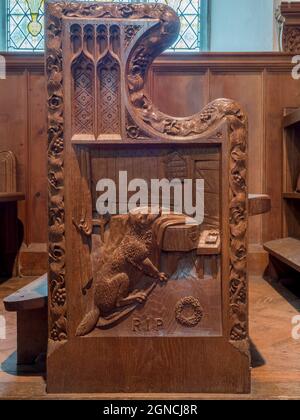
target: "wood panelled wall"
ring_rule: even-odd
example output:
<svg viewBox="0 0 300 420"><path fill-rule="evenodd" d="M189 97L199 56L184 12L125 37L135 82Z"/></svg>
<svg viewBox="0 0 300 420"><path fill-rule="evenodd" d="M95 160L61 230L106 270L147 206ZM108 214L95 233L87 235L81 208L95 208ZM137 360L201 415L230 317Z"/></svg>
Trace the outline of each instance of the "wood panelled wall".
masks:
<svg viewBox="0 0 300 420"><path fill-rule="evenodd" d="M47 270L47 226L48 222L47 211L47 187L46 176L47 172L46 101L46 90L44 73L43 56L36 57L7 55L7 80L0 80L0 149L13 151L17 160L17 190L26 193L26 201L19 204L19 216L23 225L23 243L19 259L19 269L21 275L39 275Z"/></svg>
<svg viewBox="0 0 300 420"><path fill-rule="evenodd" d="M219 97L231 98L241 103L249 117L249 184L251 193L266 193L272 196L272 210L270 214L251 218L249 235L251 272L259 272L265 267L267 260L261 246L263 242L280 237L282 226L281 214L282 154L282 117L284 108L300 107L300 82L292 78L292 55L280 53L268 53L226 54L206 53L208 54L164 55L153 64L149 80L148 88L154 100L161 110L176 116L185 116L198 112L205 104ZM18 190L26 192L26 201L20 205L19 213L24 227L24 242L20 257L20 272L24 275L43 273L46 266L47 220L47 193L46 172L47 168L46 109L46 97L43 60L43 56L26 56L7 55L7 80L0 80L0 148L12 150L15 154L18 162Z"/></svg>

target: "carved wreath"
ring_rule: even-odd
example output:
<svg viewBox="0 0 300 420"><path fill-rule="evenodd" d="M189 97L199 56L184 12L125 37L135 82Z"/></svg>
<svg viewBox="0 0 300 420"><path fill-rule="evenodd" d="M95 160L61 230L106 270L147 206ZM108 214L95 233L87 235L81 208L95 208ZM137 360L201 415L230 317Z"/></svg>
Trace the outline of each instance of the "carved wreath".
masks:
<svg viewBox="0 0 300 420"><path fill-rule="evenodd" d="M194 297L190 296L191 297L186 297L180 300L177 304L175 308L175 318L179 324L185 327L192 328L199 324L203 317L203 310L199 300ZM189 316L185 315L185 309L189 309L193 311L193 315Z"/></svg>

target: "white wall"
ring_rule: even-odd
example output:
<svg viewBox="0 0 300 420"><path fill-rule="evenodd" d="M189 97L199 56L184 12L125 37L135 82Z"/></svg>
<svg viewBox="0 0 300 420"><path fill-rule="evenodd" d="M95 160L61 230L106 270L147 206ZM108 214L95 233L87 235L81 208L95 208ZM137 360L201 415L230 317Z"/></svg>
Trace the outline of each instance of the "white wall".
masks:
<svg viewBox="0 0 300 420"><path fill-rule="evenodd" d="M250 51L272 51L274 47L274 0L211 0L211 51L218 52L230 51L234 52L239 51L245 52Z"/></svg>

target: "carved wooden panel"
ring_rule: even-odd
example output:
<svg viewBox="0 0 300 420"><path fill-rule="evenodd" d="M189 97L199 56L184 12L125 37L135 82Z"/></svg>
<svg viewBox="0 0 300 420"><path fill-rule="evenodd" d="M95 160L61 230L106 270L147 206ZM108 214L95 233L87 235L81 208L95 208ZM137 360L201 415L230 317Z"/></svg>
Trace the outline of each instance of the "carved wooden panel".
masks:
<svg viewBox="0 0 300 420"><path fill-rule="evenodd" d="M237 102L225 99L216 100L192 117L174 118L159 111L149 97L145 86L149 68L155 57L172 44L179 31L179 19L171 8L161 5L136 4L64 3L49 1L46 7L48 96L49 112L48 148L49 212L49 315L48 390L53 391L97 392L102 391L160 392L185 391L244 392L249 390L249 369L247 295L247 119ZM205 193L204 224L186 223L188 213L175 211L180 197L173 195L170 199L171 213L166 215L161 212L144 214L142 208L148 204L140 201L136 209L126 213L119 210L133 198L132 191L125 195L127 187L119 177L125 170L129 182L141 177L146 189L156 179L175 179L178 185L191 181L195 198L196 180L203 179ZM117 184L115 201L111 205L109 217L97 214L97 184L100 179L110 179ZM154 361L146 364L146 349L152 347ZM161 194L154 195L155 204L160 208L165 207ZM229 363L219 363L225 357Z"/></svg>
<svg viewBox="0 0 300 420"><path fill-rule="evenodd" d="M112 329L104 331L94 331L93 335L109 336L114 335L123 336L143 334L153 336L158 335L171 336L179 332L188 336L220 336L222 332L220 267L220 258L211 256L198 258L196 254L199 238L199 226L186 227L182 225L171 227L164 233L164 240L160 249L161 256L159 265L169 277L168 285L162 289L157 287L151 294L145 305L134 312ZM205 217L203 228L212 228L220 230L220 204L219 200L220 182L220 147L177 147L175 152L167 146L159 147L153 145L150 150L145 150L143 146L119 149L117 155L115 149L111 148L91 150L91 174L93 213L95 220L97 216L95 204L99 195L96 189L97 180L109 177L118 185L119 172L127 169L128 183L135 179L141 179L145 180L149 188L148 200L150 201L150 189L151 179L161 178L180 179L188 179L191 171L191 178L195 181L199 176L193 167L201 166L210 168L204 170L201 175L207 189L216 188L212 194L216 199L207 198L205 202ZM178 301L186 297L185 293L188 288L193 288L194 297L201 301L205 301L206 312L203 316L203 322L197 324L193 329L182 328L174 316L174 309ZM107 223L107 229L104 237L101 229L95 232L92 241L96 256L107 253L106 248L111 249L110 244L114 224L124 223L124 217L119 216ZM139 290L143 290L149 281L145 278L136 284ZM89 302L87 306L92 304L92 291L86 291L86 298ZM174 209L174 198L171 194L171 208ZM159 318L160 328L156 330L155 323ZM128 200L132 197L135 192L128 192ZM189 256L183 255L186 250L192 251ZM169 295L168 304L165 303L165 295ZM162 205L158 198L157 204ZM121 204L117 201L117 207ZM119 187L117 193L119 198Z"/></svg>

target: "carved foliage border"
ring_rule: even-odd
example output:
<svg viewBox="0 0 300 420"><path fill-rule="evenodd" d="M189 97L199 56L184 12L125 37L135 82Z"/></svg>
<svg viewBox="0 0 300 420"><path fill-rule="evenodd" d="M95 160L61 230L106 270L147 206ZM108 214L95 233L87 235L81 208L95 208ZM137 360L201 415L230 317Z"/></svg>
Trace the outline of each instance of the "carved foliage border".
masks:
<svg viewBox="0 0 300 420"><path fill-rule="evenodd" d="M64 198L64 127L63 104L63 84L62 61L62 26L60 9L54 5L48 5L49 13L47 14L46 31L46 62L47 84L48 110L48 202L49 224L49 271L48 275L49 303L49 339L55 341L62 341L67 339L67 310L65 276L65 221Z"/></svg>

